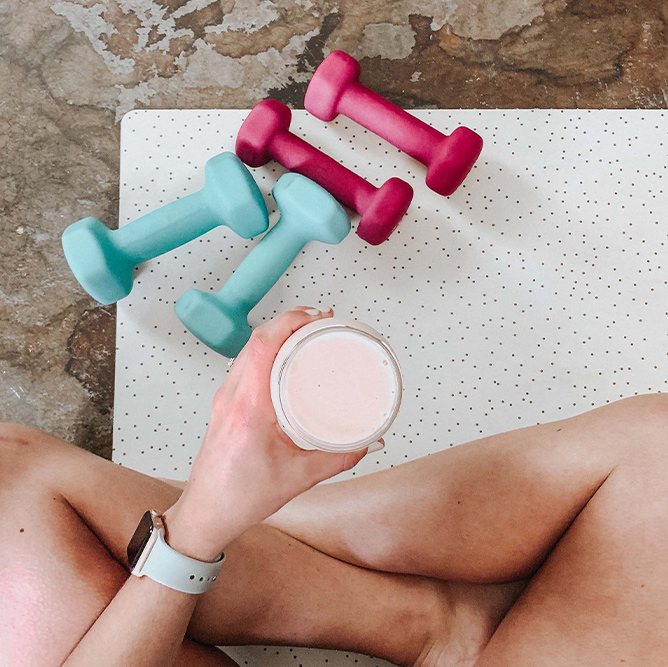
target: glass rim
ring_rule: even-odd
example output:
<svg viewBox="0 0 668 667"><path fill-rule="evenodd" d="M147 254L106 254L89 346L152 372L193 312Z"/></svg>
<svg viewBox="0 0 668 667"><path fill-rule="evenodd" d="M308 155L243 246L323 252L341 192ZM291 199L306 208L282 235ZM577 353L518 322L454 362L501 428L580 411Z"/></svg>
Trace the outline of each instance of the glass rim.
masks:
<svg viewBox="0 0 668 667"><path fill-rule="evenodd" d="M401 403L403 386L400 366L396 355L389 345L385 340L351 324L338 322L328 324L322 319L323 326L310 332L295 344L293 348L282 361L277 372L278 398L282 414L290 428L299 439L309 446L325 451L336 452L346 452L360 450L379 440L389 429L398 414ZM383 354L391 364L395 383L395 393L392 405L385 420L378 429L368 436L356 441L340 443L334 443L322 440L305 430L299 423L284 396L288 393L284 389L287 369L303 346L314 339L321 336L333 333L337 330L362 336L369 342L380 348Z"/></svg>

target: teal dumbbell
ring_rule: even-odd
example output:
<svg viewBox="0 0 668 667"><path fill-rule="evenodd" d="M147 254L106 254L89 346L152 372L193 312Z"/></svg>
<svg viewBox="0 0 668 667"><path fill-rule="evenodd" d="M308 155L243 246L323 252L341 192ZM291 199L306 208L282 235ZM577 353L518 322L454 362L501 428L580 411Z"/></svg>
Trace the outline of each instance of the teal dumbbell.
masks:
<svg viewBox="0 0 668 667"><path fill-rule="evenodd" d="M94 217L87 217L69 226L63 234L62 243L65 256L70 268L81 285L93 298L104 304L111 304L127 296L133 287L133 270L135 266L172 250L204 234L219 225L227 226L243 238L250 238L266 231L268 224L268 215L261 192L247 168L232 152L225 152L210 159L205 166L205 184L202 189L151 212L116 230L111 230Z"/></svg>
<svg viewBox="0 0 668 667"><path fill-rule="evenodd" d="M311 241L319 241L330 244L339 244L350 231L350 222L342 207L326 190L304 176L294 173L289 173L282 176L272 190L282 217L250 252L220 291L214 293L191 289L185 292L175 304L176 313L183 323L198 339L218 353L228 357L237 356L252 334L248 316L251 311L291 265L304 246Z"/></svg>

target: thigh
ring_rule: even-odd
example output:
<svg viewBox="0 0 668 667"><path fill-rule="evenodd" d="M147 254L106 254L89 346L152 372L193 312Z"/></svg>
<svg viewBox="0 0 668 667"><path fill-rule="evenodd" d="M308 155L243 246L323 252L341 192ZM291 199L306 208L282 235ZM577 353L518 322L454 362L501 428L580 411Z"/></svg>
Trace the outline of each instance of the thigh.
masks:
<svg viewBox="0 0 668 667"><path fill-rule="evenodd" d="M338 483L320 485L292 501L268 520L270 524L309 544L345 561L376 569L478 583L496 583L531 577L613 469L631 453L663 447L668 420L668 396L650 395L625 400L564 420L491 436L379 472Z"/></svg>
<svg viewBox="0 0 668 667"><path fill-rule="evenodd" d="M59 480L69 465L68 456L52 456L60 447L60 442L38 431L17 427L0 427L0 664L11 667L60 665L115 595L129 574L82 516L61 492ZM216 649L185 639L176 665L219 667L235 665ZM129 489L122 482L114 494L103 496L107 505L120 509L124 497L129 497ZM82 461L76 449L60 449ZM95 475L84 476L94 488L98 481Z"/></svg>
<svg viewBox="0 0 668 667"><path fill-rule="evenodd" d="M638 443L638 455L625 460L616 467L575 520L496 631L476 667L516 667L625 664L646 667L665 665L668 653L668 469L665 453L657 450L646 450Z"/></svg>

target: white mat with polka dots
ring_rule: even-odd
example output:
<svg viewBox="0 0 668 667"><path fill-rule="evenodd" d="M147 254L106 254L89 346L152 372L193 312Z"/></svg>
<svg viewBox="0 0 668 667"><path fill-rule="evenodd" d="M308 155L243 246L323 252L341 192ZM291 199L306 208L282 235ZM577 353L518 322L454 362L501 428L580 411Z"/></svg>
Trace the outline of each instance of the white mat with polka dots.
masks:
<svg viewBox="0 0 668 667"><path fill-rule="evenodd" d="M486 435L569 416L635 393L665 391L668 377L667 185L668 175L668 111L430 110L413 113L446 133L463 123L479 132L486 141L481 158L462 188L447 200L425 188L425 168L345 118L327 124L296 110L292 129L377 185L393 175L407 179L415 189L414 203L392 240L377 248L367 246L353 233L338 247L311 244L251 316L254 325L295 304L333 306L339 315L367 321L386 335L398 353L405 376L404 404L382 454L369 457L354 474L360 475ZM228 363L187 333L173 311L174 301L189 287L217 291L254 244L222 228L141 267L131 296L118 304L114 461L150 474L185 479L205 428L213 392L225 378ZM201 187L206 159L234 147L235 135L247 111L131 111L122 122L120 224ZM298 649L236 648L229 653L244 665L380 665L382 661L353 655ZM284 170L273 163L253 171L272 211L271 189Z"/></svg>

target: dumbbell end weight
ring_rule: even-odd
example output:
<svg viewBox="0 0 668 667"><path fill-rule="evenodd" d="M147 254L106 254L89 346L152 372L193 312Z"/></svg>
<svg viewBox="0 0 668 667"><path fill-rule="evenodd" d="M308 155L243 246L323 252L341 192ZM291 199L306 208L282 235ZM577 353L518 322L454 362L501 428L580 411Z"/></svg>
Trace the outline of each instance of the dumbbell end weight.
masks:
<svg viewBox="0 0 668 667"><path fill-rule="evenodd" d="M184 325L203 343L221 355L228 357L236 357L251 336L251 328L247 321L247 313L232 309L219 298L216 294L204 292L196 289L189 289L178 299L175 305L175 312Z"/></svg>
<svg viewBox="0 0 668 667"><path fill-rule="evenodd" d="M458 127L445 139L429 161L426 183L429 188L443 196L449 196L456 191L471 170L481 152L483 145L483 140L478 134L466 127Z"/></svg>
<svg viewBox="0 0 668 667"><path fill-rule="evenodd" d="M356 232L363 240L372 245L378 245L387 240L396 228L408 209L413 197L413 189L408 183L398 178L389 178L374 194L367 205L361 218Z"/></svg>
<svg viewBox="0 0 668 667"><path fill-rule="evenodd" d="M235 150L238 157L246 164L252 167L261 167L272 159L271 144L275 136L282 131L289 131L291 120L291 109L277 100L267 99L257 104L251 111L243 123L237 135Z"/></svg>
<svg viewBox="0 0 668 667"><path fill-rule="evenodd" d="M226 225L242 238L248 239L263 233L267 230L269 222L267 209L261 192L249 171L233 152L224 152L209 159L205 166L206 188L202 191L211 211L217 215L216 223Z"/></svg>
<svg viewBox="0 0 668 667"><path fill-rule="evenodd" d="M359 62L344 52L336 50L329 54L317 68L308 86L305 96L304 105L307 111L322 121L331 121L338 115L340 100L350 85L358 80L361 68Z"/></svg>
<svg viewBox="0 0 668 667"><path fill-rule="evenodd" d="M132 289L134 265L123 252L119 250L113 242L110 230L98 220L92 217L87 217L69 226L62 235L62 245L65 257L74 275L83 288L95 299L106 306L127 296Z"/></svg>

